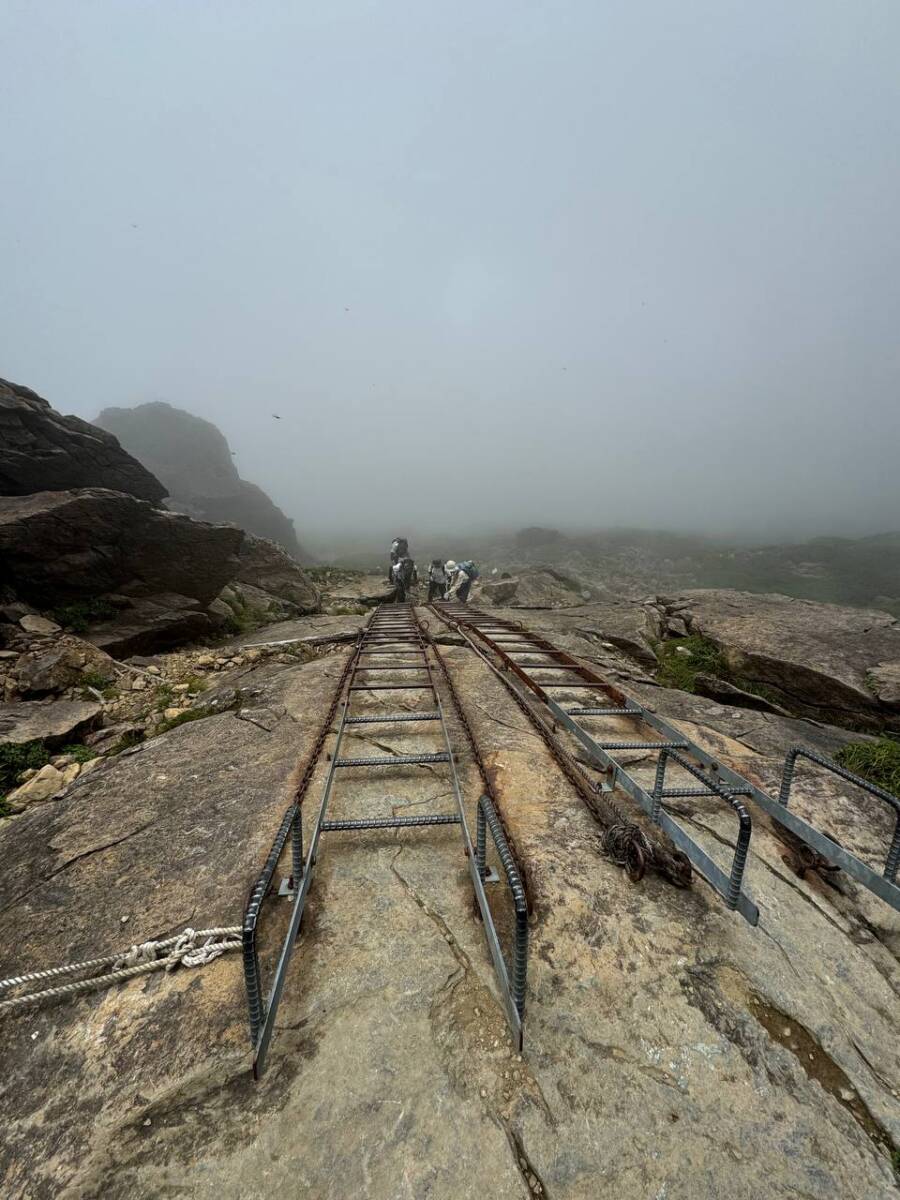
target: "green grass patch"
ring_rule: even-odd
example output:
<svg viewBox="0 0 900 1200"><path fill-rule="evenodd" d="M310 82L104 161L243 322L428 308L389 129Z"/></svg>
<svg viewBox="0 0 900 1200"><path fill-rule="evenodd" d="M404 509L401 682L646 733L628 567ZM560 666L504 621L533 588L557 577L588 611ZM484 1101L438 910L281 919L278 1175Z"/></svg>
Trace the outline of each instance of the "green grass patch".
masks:
<svg viewBox="0 0 900 1200"><path fill-rule="evenodd" d="M21 772L30 769L39 770L50 761L51 755L44 742L40 740L18 744L0 744L0 792L6 792L15 789L18 785L18 777Z"/></svg>
<svg viewBox="0 0 900 1200"><path fill-rule="evenodd" d="M721 651L712 641L699 635L693 635L688 637L669 640L658 644L656 648L659 661L657 677L659 683L664 686L694 693L696 676L701 673L714 675L720 678L728 678L728 669Z"/></svg>
<svg viewBox="0 0 900 1200"><path fill-rule="evenodd" d="M181 713L177 716L165 721L159 726L158 733L164 733L178 726L218 714L221 710L210 706L191 709Z"/></svg>
<svg viewBox="0 0 900 1200"><path fill-rule="evenodd" d="M851 742L840 749L835 756L838 762L852 772L895 795L900 797L900 742L884 737L874 742Z"/></svg>
<svg viewBox="0 0 900 1200"><path fill-rule="evenodd" d="M71 744L63 747L58 753L72 756L76 762L83 764L99 756L92 748L82 744Z"/></svg>
<svg viewBox="0 0 900 1200"><path fill-rule="evenodd" d="M110 619L116 615L117 610L110 602L102 598L93 598L58 607L52 611L52 617L60 625L76 633L83 633L93 624L99 623Z"/></svg>

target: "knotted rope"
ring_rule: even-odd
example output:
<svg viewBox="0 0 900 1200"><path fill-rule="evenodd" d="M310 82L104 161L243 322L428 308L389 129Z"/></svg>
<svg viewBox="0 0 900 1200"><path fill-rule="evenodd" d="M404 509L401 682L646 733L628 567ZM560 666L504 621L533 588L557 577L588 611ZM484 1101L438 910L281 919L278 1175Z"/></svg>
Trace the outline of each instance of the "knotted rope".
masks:
<svg viewBox="0 0 900 1200"><path fill-rule="evenodd" d="M192 967L204 965L230 950L241 949L240 926L210 928L197 931L189 927L181 933L171 937L132 945L128 950L98 958L33 972L0 980L0 990L111 966L111 971L0 1001L0 1013L26 1007L56 997L80 994L158 970L172 971L178 966Z"/></svg>

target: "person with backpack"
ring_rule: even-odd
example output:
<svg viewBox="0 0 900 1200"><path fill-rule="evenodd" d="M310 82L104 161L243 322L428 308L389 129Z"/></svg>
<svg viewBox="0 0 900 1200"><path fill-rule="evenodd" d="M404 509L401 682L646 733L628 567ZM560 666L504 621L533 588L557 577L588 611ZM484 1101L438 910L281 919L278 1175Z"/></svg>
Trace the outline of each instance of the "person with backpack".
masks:
<svg viewBox="0 0 900 1200"><path fill-rule="evenodd" d="M468 602L469 593L472 585L479 576L478 568L472 560L464 560L457 565L457 572L453 586L455 598L464 603Z"/></svg>
<svg viewBox="0 0 900 1200"><path fill-rule="evenodd" d="M391 580L395 588L395 602L400 603L406 602L409 598L411 590L418 582L418 577L414 562L408 555L404 555L393 565L391 573Z"/></svg>
<svg viewBox="0 0 900 1200"><path fill-rule="evenodd" d="M444 599L448 582L448 576L443 562L440 558L431 560L428 575L428 602L430 603L435 599Z"/></svg>
<svg viewBox="0 0 900 1200"><path fill-rule="evenodd" d="M393 540L390 549L390 561L388 571L388 580L393 582L393 568L402 558L408 555L408 544L407 539L398 537Z"/></svg>

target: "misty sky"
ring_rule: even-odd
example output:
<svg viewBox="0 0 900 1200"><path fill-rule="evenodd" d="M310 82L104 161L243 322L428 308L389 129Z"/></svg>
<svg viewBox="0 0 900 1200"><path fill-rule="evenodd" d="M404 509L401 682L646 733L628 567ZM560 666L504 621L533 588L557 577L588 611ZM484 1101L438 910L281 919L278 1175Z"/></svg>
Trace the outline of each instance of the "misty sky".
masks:
<svg viewBox="0 0 900 1200"><path fill-rule="evenodd" d="M359 2L2 0L0 4L0 374L37 389L62 411L92 418L104 407L162 398L216 422L232 443L242 475L264 486L305 534L501 524L644 525L759 534L867 533L900 525L900 3L862 0L530 3Z"/></svg>

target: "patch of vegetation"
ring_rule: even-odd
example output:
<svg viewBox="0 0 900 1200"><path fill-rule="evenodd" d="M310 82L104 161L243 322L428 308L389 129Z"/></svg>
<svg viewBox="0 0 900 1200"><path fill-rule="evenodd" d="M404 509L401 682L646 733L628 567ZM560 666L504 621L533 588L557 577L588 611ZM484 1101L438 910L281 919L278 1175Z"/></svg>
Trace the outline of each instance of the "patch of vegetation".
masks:
<svg viewBox="0 0 900 1200"><path fill-rule="evenodd" d="M102 622L110 619L116 615L116 609L108 600L101 598L93 598L58 607L53 610L51 615L57 623L75 633L83 633L93 624Z"/></svg>
<svg viewBox="0 0 900 1200"><path fill-rule="evenodd" d="M83 764L97 757L97 752L90 747L83 744L71 744L63 747L59 753L63 755L71 755L78 763Z"/></svg>
<svg viewBox="0 0 900 1200"><path fill-rule="evenodd" d="M207 680L195 675L188 675L182 682L187 683L189 692L194 693L200 693L206 690L209 685Z"/></svg>
<svg viewBox="0 0 900 1200"><path fill-rule="evenodd" d="M216 715L223 710L210 706L206 706L185 711L174 717L163 722L158 728L159 734L164 733L180 725Z"/></svg>
<svg viewBox="0 0 900 1200"><path fill-rule="evenodd" d="M154 706L157 711L162 711L167 708L172 706L175 695L172 685L165 683L159 686L156 691L154 697Z"/></svg>
<svg viewBox="0 0 900 1200"><path fill-rule="evenodd" d="M112 699L119 694L119 687L101 672L90 670L82 673L81 680L82 696L86 698L85 694L92 696L88 689L92 688L101 694L104 699Z"/></svg>
<svg viewBox="0 0 900 1200"><path fill-rule="evenodd" d="M658 682L664 686L694 693L696 677L700 673L713 675L719 678L729 678L727 664L718 646L710 640L700 635L693 635L688 637L664 641L656 646L659 665L657 676Z"/></svg>
<svg viewBox="0 0 900 1200"><path fill-rule="evenodd" d="M31 742L16 744L7 743L0 746L0 792L6 792L15 789L18 785L18 777L22 771L32 769L39 770L50 761L51 755L43 740L36 740Z"/></svg>
<svg viewBox="0 0 900 1200"><path fill-rule="evenodd" d="M900 796L900 743L888 737L883 737L874 742L852 742L847 744L838 751L835 757L840 764L861 777L895 795Z"/></svg>
<svg viewBox="0 0 900 1200"><path fill-rule="evenodd" d="M654 648L660 663L657 675L658 682L665 686L679 689L691 693L696 692L696 677L700 674L711 675L744 691L758 696L775 705L783 705L783 699L775 690L733 671L723 653L715 643L701 635L693 635L688 637L669 640L656 644ZM682 647L690 653L678 652L676 647Z"/></svg>
<svg viewBox="0 0 900 1200"><path fill-rule="evenodd" d="M361 615L366 611L364 607L360 605L341 605L328 608L328 615Z"/></svg>

